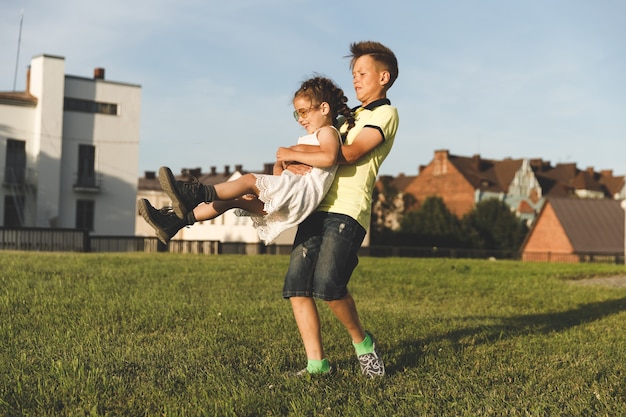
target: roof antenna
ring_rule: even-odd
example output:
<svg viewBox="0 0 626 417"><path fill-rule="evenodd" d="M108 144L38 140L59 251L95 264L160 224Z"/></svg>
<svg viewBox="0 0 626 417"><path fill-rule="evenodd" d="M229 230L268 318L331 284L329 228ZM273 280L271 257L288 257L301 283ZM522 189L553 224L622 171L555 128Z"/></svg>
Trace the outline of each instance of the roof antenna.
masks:
<svg viewBox="0 0 626 417"><path fill-rule="evenodd" d="M22 30L23 16L24 12L22 8L21 14L19 30L17 49L17 53L15 69L13 86L13 90L15 93L16 89L17 73L18 73L19 61L20 50L21 38Z"/></svg>

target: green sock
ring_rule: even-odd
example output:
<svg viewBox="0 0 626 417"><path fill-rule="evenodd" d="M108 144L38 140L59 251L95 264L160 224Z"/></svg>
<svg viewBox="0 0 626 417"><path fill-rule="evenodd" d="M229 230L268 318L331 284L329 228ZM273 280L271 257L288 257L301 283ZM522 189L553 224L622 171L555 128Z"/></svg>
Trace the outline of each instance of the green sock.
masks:
<svg viewBox="0 0 626 417"><path fill-rule="evenodd" d="M368 332L366 335L363 341L359 343L354 343L353 341L353 345L356 351L357 356L360 356L369 353L373 353L374 351L373 342Z"/></svg>
<svg viewBox="0 0 626 417"><path fill-rule="evenodd" d="M308 359L307 368L306 368L308 373L313 374L327 373L330 369L329 361L326 358L321 360Z"/></svg>

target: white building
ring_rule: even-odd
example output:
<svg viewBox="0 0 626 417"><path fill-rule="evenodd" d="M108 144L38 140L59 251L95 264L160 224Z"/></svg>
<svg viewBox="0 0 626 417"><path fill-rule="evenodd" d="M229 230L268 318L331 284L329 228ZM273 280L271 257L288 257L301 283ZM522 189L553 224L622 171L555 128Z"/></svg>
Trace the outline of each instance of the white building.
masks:
<svg viewBox="0 0 626 417"><path fill-rule="evenodd" d="M97 235L133 235L135 230L141 98L141 86L134 84L106 81L103 68L96 68L93 78L65 75L65 58L57 56L41 55L33 58L27 76L26 92L0 92L0 173L2 185L0 189L0 225L6 227L42 227L86 229Z"/></svg>

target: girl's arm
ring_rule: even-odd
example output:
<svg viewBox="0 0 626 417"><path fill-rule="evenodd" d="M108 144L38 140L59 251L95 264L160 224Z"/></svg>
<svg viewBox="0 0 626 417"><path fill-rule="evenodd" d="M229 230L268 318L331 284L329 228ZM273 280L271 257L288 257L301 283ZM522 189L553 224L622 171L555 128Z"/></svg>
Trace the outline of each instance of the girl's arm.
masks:
<svg viewBox="0 0 626 417"><path fill-rule="evenodd" d="M283 163L278 161L277 160L274 164L273 169L273 175L281 175L284 169L283 167Z"/></svg>
<svg viewBox="0 0 626 417"><path fill-rule="evenodd" d="M297 145L287 148L279 148L276 155L278 162L289 162L293 161L312 166L322 168L333 166L337 162L337 158L339 151L339 139L336 130L328 126L320 129L317 133L317 138L320 143L320 146L306 145Z"/></svg>

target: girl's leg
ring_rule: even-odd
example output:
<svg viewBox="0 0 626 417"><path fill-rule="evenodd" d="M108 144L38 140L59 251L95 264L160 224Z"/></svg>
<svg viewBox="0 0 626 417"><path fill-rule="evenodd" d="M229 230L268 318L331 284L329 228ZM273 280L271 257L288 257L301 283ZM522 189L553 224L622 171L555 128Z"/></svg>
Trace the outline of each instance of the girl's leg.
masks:
<svg viewBox="0 0 626 417"><path fill-rule="evenodd" d="M262 215L266 213L263 211L264 203L256 198L239 198L225 201L216 201L206 204L202 203L194 208L193 213L196 221L201 221L210 220L219 216L230 209L237 208L243 209L252 213Z"/></svg>
<svg viewBox="0 0 626 417"><path fill-rule="evenodd" d="M246 195L247 194L253 194L258 197L259 193L259 189L256 186L257 177L252 174L246 174L236 180L221 183L214 185L215 191L217 196L216 200L230 200L237 199Z"/></svg>

